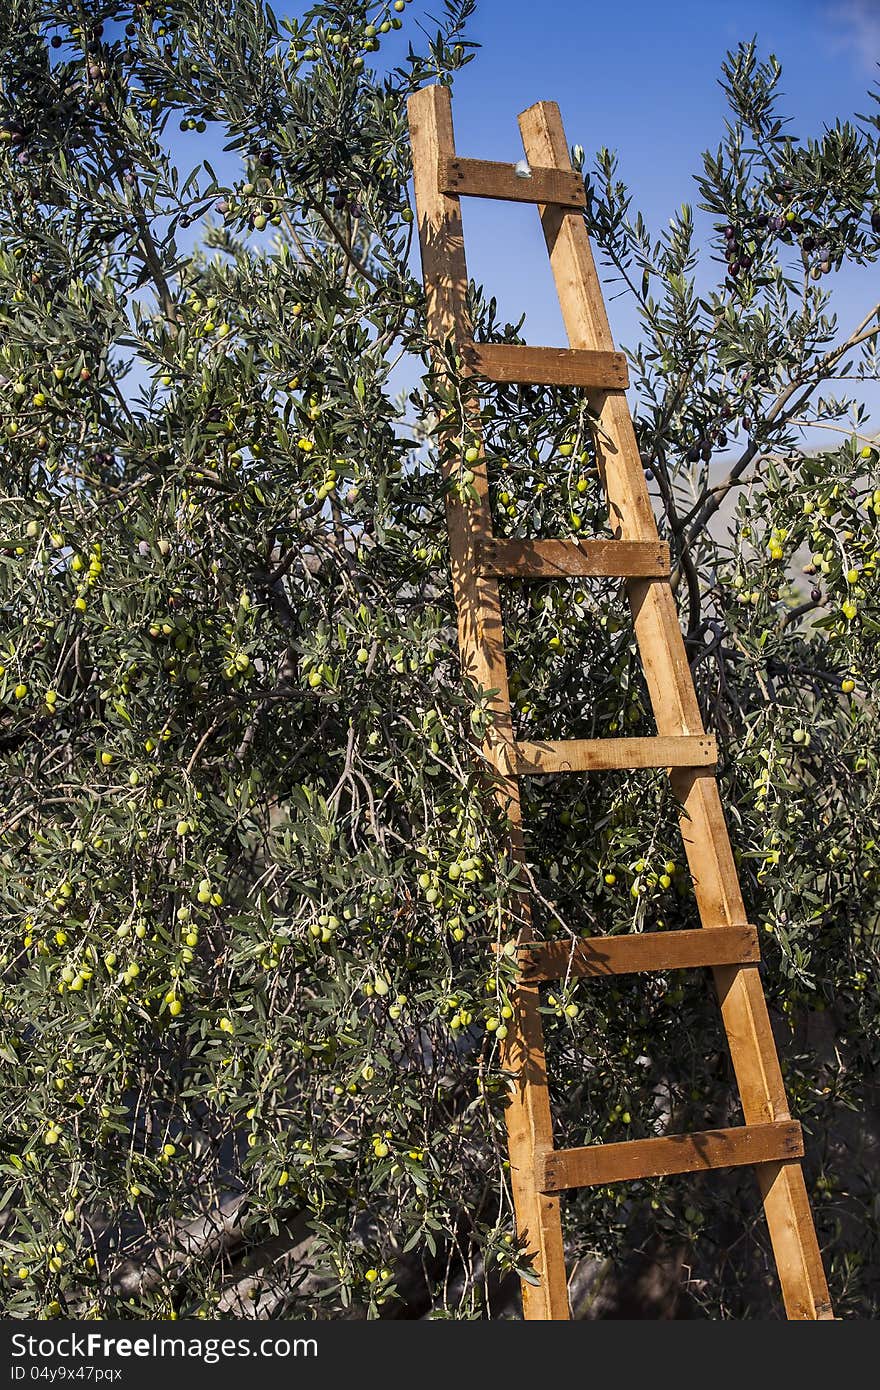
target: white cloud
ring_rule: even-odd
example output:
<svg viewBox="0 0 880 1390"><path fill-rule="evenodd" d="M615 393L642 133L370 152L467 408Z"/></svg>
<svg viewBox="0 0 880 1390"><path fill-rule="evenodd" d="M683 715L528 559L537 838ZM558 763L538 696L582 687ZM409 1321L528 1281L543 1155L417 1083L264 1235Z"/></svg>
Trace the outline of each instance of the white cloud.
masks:
<svg viewBox="0 0 880 1390"><path fill-rule="evenodd" d="M831 41L834 48L848 51L854 55L860 67L876 76L880 57L880 0L837 0L826 7L826 16L831 34Z"/></svg>

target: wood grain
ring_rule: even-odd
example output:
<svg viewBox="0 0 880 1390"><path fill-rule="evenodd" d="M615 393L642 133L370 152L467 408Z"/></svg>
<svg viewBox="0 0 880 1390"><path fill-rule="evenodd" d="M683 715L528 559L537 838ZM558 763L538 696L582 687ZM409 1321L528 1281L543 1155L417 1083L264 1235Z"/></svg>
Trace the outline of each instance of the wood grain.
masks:
<svg viewBox="0 0 880 1390"><path fill-rule="evenodd" d="M605 976L760 961L760 950L757 930L752 924L714 929L711 933L701 928L677 931L658 931L546 943L530 943L521 954L522 977L529 982L575 977Z"/></svg>
<svg viewBox="0 0 880 1390"><path fill-rule="evenodd" d="M580 387L589 392L602 393L606 391L626 389L629 383L627 360L621 353L525 345L480 343L471 340L460 342L459 349L463 361L473 374L500 384L526 384Z"/></svg>
<svg viewBox="0 0 880 1390"><path fill-rule="evenodd" d="M441 155L439 162L439 192L457 196L472 196L509 201L535 203L553 203L571 208L584 209L586 200L583 179L577 174L554 168L532 168L528 177L517 175L514 164Z"/></svg>
<svg viewBox="0 0 880 1390"><path fill-rule="evenodd" d="M570 1189L652 1177L795 1159L803 1155L803 1143L800 1123L790 1120L777 1122L556 1151L537 1157L538 1184L542 1191L557 1193Z"/></svg>
<svg viewBox="0 0 880 1390"><path fill-rule="evenodd" d="M555 773L678 767L695 767L713 765L717 760L717 746L714 738L706 734L699 736L659 736L553 741L539 741L518 740L515 745L515 767L518 775Z"/></svg>
<svg viewBox="0 0 880 1390"><path fill-rule="evenodd" d="M577 577L618 577L633 576L668 579L670 572L670 558L668 546L664 543L625 542L617 540L599 540L555 539L541 540L493 539L484 541L479 547L478 564L483 573L503 578L538 579Z"/></svg>

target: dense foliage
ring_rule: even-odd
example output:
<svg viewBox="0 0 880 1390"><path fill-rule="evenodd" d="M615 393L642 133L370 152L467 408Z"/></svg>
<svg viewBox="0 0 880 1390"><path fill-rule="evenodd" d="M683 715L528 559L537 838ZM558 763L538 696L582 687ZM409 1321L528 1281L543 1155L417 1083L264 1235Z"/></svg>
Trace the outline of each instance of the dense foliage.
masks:
<svg viewBox="0 0 880 1390"><path fill-rule="evenodd" d="M483 800L475 757L486 718L482 691L461 688L434 428L443 403L430 376L408 190L407 93L469 62L469 0L451 0L427 31L406 4L339 0L281 22L258 0L10 0L0 21L0 604L0 967L0 1254L4 1305L11 1316L339 1316L494 1317L510 1309L520 1263L505 1176L497 1039L506 1027L511 960L494 955L513 897L502 829ZM675 561L685 630L707 722L725 748L724 789L751 916L765 928L766 976L794 1107L806 1125L814 1201L839 1311L870 1316L879 1254L870 1154L877 1141L878 989L878 459L863 410L829 394L838 378L876 378L877 305L846 340L829 310L827 287L841 265L874 263L880 250L880 120L873 114L802 144L786 133L774 105L779 69L748 45L727 57L730 130L698 182L710 229L702 261L690 207L656 239L636 216L606 151L586 178L594 243L639 303L644 333L632 360L639 436ZM736 1122L735 1092L712 997L699 973L566 987L545 997L560 1138L581 1142ZM525 783L529 867L546 933L661 929L695 922L674 807L662 775L634 773ZM567 1207L567 1239L595 1294L599 1274L637 1249L687 1259L692 1301L715 1317L764 1313L775 1295L752 1178L734 1175L584 1192ZM650 732L652 725L625 604L615 584L512 586L506 602L518 727L547 736ZM497 530L516 536L604 532L590 414L574 391L494 386L481 403ZM475 288L477 335L512 342L519 334ZM802 446L807 421L838 432L820 455ZM459 428L463 495L471 436L466 413Z"/></svg>

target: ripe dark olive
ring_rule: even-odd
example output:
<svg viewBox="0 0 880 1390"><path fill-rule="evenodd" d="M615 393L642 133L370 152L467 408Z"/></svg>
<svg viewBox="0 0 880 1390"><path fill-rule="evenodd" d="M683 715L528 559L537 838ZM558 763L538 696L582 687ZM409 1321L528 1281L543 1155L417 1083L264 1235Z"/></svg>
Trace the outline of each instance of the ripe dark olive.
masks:
<svg viewBox="0 0 880 1390"><path fill-rule="evenodd" d="M700 460L701 450L699 445L693 445L688 450L686 456L688 462L695 463Z"/></svg>
<svg viewBox="0 0 880 1390"><path fill-rule="evenodd" d="M753 422L749 416L744 416L742 419L742 427L744 431L749 432L751 431Z"/></svg>
<svg viewBox="0 0 880 1390"><path fill-rule="evenodd" d="M808 235L803 238L802 245L804 251L808 253L814 250L816 245L815 238L809 235Z"/></svg>
<svg viewBox="0 0 880 1390"><path fill-rule="evenodd" d="M712 448L710 442L705 442L700 451L700 456L704 462L710 462L712 455Z"/></svg>
<svg viewBox="0 0 880 1390"><path fill-rule="evenodd" d="M56 34L57 35L53 35L50 41L51 47L56 49L61 47L62 43L62 39L61 36Z"/></svg>
<svg viewBox="0 0 880 1390"><path fill-rule="evenodd" d="M129 37L133 37L137 32L137 28L136 24L129 22L125 27L125 34Z"/></svg>
<svg viewBox="0 0 880 1390"><path fill-rule="evenodd" d="M765 228L768 226L770 219L768 214L761 212L756 219L756 224L758 228Z"/></svg>
<svg viewBox="0 0 880 1390"><path fill-rule="evenodd" d="M273 151L267 147L260 151L259 158L259 162L268 168L274 164L275 157Z"/></svg>
<svg viewBox="0 0 880 1390"><path fill-rule="evenodd" d="M720 448L724 448L728 442L728 437L725 431L721 431L717 436L717 443Z"/></svg>
<svg viewBox="0 0 880 1390"><path fill-rule="evenodd" d="M875 207L872 213L871 220L871 225L872 229L876 234L880 235L880 207Z"/></svg>
<svg viewBox="0 0 880 1390"><path fill-rule="evenodd" d="M813 602L817 603L821 601L822 597L822 591L817 587L810 590L810 597Z"/></svg>

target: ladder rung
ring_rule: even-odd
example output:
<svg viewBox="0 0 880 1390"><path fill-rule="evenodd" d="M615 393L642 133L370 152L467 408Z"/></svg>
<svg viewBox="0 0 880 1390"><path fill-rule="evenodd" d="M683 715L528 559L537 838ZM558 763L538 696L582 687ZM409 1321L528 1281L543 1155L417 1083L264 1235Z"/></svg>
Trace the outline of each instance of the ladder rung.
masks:
<svg viewBox="0 0 880 1390"><path fill-rule="evenodd" d="M573 576L668 578L670 571L669 547L663 542L640 542L616 540L516 540L494 539L481 543L477 565L484 574L512 578L536 579Z"/></svg>
<svg viewBox="0 0 880 1390"><path fill-rule="evenodd" d="M804 1153L801 1126L797 1121L785 1120L776 1122L548 1152L537 1157L537 1182L541 1192L548 1193L616 1182L720 1168L799 1159Z"/></svg>
<svg viewBox="0 0 880 1390"><path fill-rule="evenodd" d="M551 168L532 168L528 176L517 175L514 164L445 156L441 156L439 163L439 188L442 193L457 196L464 195L523 202L553 204L569 207L584 208L586 203L583 179L577 173Z"/></svg>
<svg viewBox="0 0 880 1390"><path fill-rule="evenodd" d="M524 980L529 983L563 978L567 976L601 976L733 964L760 962L759 934L753 925L735 925L723 927L585 938L576 942L561 940L548 943L532 943L522 948L522 972Z"/></svg>
<svg viewBox="0 0 880 1390"><path fill-rule="evenodd" d="M623 353L510 344L488 344L470 341L460 344L460 352L467 367L474 373L500 384L538 384L582 387L589 390L625 390L629 383L626 359Z"/></svg>
<svg viewBox="0 0 880 1390"><path fill-rule="evenodd" d="M518 741L515 746L516 755L515 772L520 775L647 768L690 767L712 766L717 762L717 746L714 737L705 734L697 736L659 736L553 741Z"/></svg>

